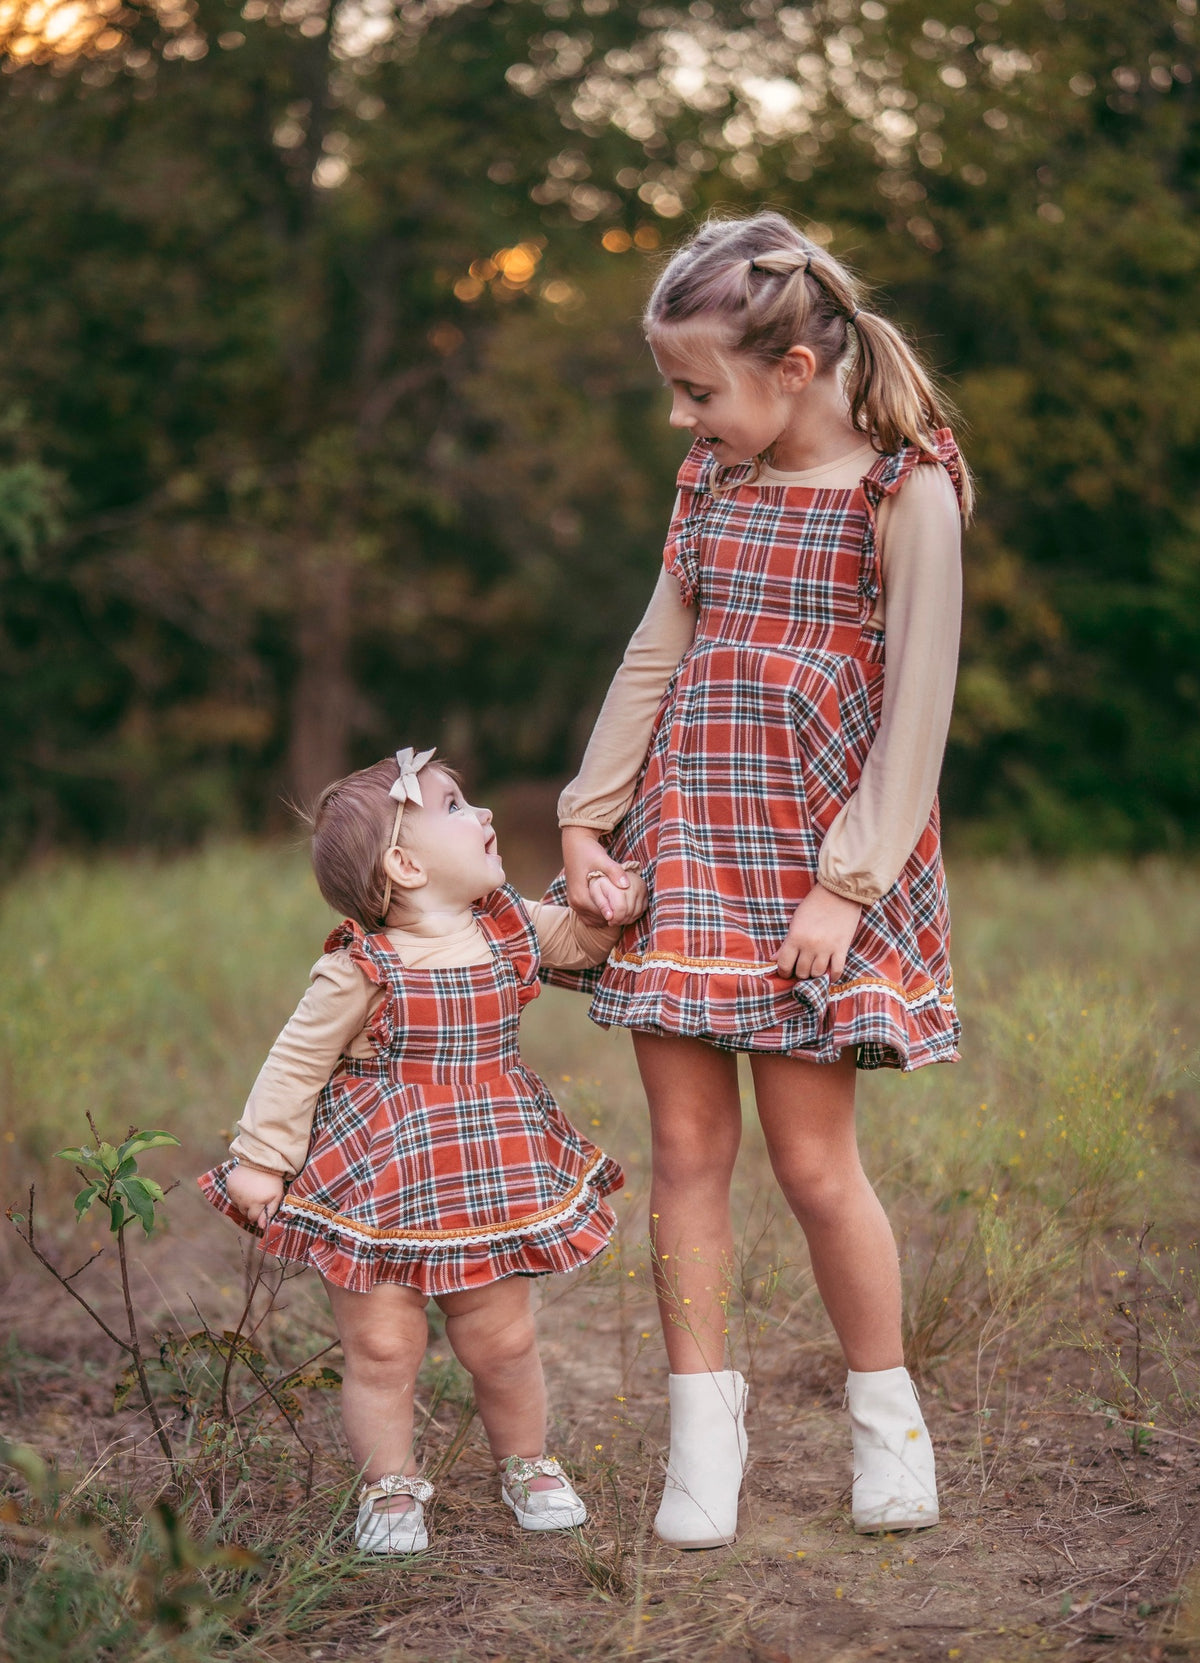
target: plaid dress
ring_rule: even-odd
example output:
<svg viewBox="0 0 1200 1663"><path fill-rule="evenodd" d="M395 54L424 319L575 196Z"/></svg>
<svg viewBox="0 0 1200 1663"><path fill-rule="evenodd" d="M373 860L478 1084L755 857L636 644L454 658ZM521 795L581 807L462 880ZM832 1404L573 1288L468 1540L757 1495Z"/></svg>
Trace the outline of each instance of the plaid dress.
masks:
<svg viewBox="0 0 1200 1663"><path fill-rule="evenodd" d="M776 1052L828 1062L852 1045L860 1067L912 1068L957 1058L958 1031L949 958L949 923L937 804L899 879L862 917L841 978L784 979L773 962L796 907L816 882L821 844L839 811L854 792L882 715L885 633L870 624L882 583L874 536L875 510L923 462L943 465L960 491L959 454L947 429L936 436L936 459L910 447L880 458L854 489L750 484L751 464L727 470L714 490L715 458L701 441L692 447L677 478L681 496L663 558L697 615L696 637L664 692L633 801L609 842L612 857L639 861L652 893L650 910L627 929L602 970L546 974L547 981L596 992L590 1014L597 1023L668 1035L696 1036L727 1050ZM548 898L562 898L561 878Z"/></svg>
<svg viewBox="0 0 1200 1663"><path fill-rule="evenodd" d="M490 964L416 971L403 965L384 934L369 935L348 920L328 937L326 952L345 947L362 973L386 991L367 1034L376 1054L370 1059L344 1057L317 1102L307 1159L262 1238L263 1250L281 1259L313 1265L328 1280L354 1292L382 1282L406 1283L433 1297L514 1276L575 1270L599 1253L615 1229L616 1217L604 1197L623 1184L621 1168L568 1123L544 1082L521 1062L517 1046L520 1010L539 993L537 936L517 893L505 886L488 897L475 914L492 950ZM245 1228L245 1220L229 1200L224 1181L233 1163L224 1163L199 1179L209 1201Z"/></svg>

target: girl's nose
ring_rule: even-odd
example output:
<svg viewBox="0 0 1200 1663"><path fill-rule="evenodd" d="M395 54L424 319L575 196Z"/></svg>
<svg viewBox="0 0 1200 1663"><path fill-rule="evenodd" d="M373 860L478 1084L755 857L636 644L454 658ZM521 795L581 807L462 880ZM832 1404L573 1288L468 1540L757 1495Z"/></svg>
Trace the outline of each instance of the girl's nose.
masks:
<svg viewBox="0 0 1200 1663"><path fill-rule="evenodd" d="M493 814L489 807L475 806L472 810L483 825L491 825L493 818Z"/></svg>
<svg viewBox="0 0 1200 1663"><path fill-rule="evenodd" d="M677 396L673 401L669 420L669 424L674 428L690 430L694 428L696 419Z"/></svg>

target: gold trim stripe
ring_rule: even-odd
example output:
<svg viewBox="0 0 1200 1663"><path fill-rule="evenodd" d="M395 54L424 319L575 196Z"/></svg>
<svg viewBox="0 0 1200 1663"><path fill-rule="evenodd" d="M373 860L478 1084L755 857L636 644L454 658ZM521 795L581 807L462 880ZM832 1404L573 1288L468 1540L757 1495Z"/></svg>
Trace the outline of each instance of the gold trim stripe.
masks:
<svg viewBox="0 0 1200 1663"><path fill-rule="evenodd" d="M600 1151L582 1177L563 1200L537 1213L500 1224L463 1229L386 1230L353 1221L307 1198L286 1199L280 1210L310 1214L333 1223L345 1232L381 1242L487 1241L494 1238L520 1233L569 1213L574 1209L592 1176L607 1158Z"/></svg>
<svg viewBox="0 0 1200 1663"><path fill-rule="evenodd" d="M616 968L626 968L633 972L662 965L686 974L703 974L722 971L765 978L777 974L777 965L715 958L692 958L661 948L644 954L622 952L614 948L608 962ZM886 978L863 976L848 982L835 983L831 989L831 997L865 988L874 988L894 993L907 1005L918 1003L937 991L940 1003L948 1004L953 1002L953 981L942 991L932 979L914 992Z"/></svg>

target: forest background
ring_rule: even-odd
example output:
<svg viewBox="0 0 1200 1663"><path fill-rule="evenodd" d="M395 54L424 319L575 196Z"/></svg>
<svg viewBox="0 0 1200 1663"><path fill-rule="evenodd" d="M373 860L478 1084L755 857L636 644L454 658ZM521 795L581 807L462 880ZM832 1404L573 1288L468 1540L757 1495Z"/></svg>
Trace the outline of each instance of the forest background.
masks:
<svg viewBox="0 0 1200 1663"><path fill-rule="evenodd" d="M0 0L0 1074L0 1425L0 1631L0 1661L67 1663L347 1658L748 1663L770 1659L1124 1663L1200 1655L1200 1271L1195 1011L1200 949L1200 168L1194 0L706 0L642 7L617 0ZM750 1114L737 1174L732 1346L752 1379L752 1462L735 1553L675 1556L652 1542L667 1394L643 1219L651 1158L644 1100L626 1039L594 1030L581 1001L552 989L528 1013L525 1054L629 1174L614 1249L567 1290L544 1290L542 1329L560 1450L588 1497L590 1527L551 1545L516 1540L472 1419L471 1389L434 1336L421 1377L421 1458L440 1486L430 1555L370 1569L342 1550L352 1476L337 1426L335 1335L314 1277L289 1282L271 1318L245 1294L238 1234L211 1219L191 1179L225 1151L233 1117L328 925L285 806L398 745L441 745L496 802L512 877L534 895L554 870L553 782L569 774L657 569L681 448L638 319L662 256L708 211L779 206L868 278L950 384L981 507L967 538L965 643L943 793L953 850L957 987L968 1040L960 1067L862 1079L863 1156L896 1226L904 1270L906 1347L937 1437L944 1526L901 1544L851 1532L842 1360ZM118 1138L130 1123L180 1136L145 1165L168 1189L165 1230L125 1224L106 1257L99 1207L72 1224L73 1167L53 1153L93 1135ZM157 1364L140 1404L110 1340L138 1321ZM69 1292L95 1302L107 1330L86 1323Z"/></svg>
<svg viewBox="0 0 1200 1663"><path fill-rule="evenodd" d="M72 842L171 845L284 823L284 803L401 743L438 743L485 782L569 772L654 578L680 450L637 319L660 256L706 211L775 204L864 273L950 383L981 501L967 544L967 634L943 795L961 843L994 850L1185 849L1200 833L1200 245L1195 0L837 0L633 6L606 0L157 0L0 0L0 844L13 859Z"/></svg>

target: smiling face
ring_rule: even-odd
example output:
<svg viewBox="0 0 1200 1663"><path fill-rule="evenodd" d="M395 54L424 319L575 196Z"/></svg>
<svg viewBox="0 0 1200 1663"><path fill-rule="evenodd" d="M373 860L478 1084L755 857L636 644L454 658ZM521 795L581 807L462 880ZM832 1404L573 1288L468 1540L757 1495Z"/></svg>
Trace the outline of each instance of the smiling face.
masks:
<svg viewBox="0 0 1200 1663"><path fill-rule="evenodd" d="M395 893L402 906L419 895L422 911L432 907L464 908L495 889L506 880L489 809L468 804L459 785L449 774L431 763L420 772L423 805L409 804L404 811L400 847L384 857L399 866L394 876Z"/></svg>
<svg viewBox="0 0 1200 1663"><path fill-rule="evenodd" d="M649 340L653 356L673 396L670 424L710 444L720 465L727 468L769 451L787 428L794 409L781 372L724 349L720 334L710 325L682 324L658 328Z"/></svg>

